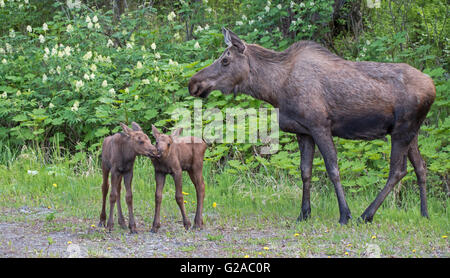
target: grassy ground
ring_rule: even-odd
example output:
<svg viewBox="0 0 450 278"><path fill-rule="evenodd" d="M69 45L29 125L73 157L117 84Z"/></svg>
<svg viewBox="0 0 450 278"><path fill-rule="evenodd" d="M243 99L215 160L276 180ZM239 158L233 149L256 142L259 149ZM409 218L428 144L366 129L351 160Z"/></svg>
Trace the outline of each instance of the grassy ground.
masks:
<svg viewBox="0 0 450 278"><path fill-rule="evenodd" d="M52 164L46 164L31 152L23 152L0 165L0 257L67 256L68 245L75 242L81 246L86 256L141 257L365 257L378 252L381 257L450 257L449 238L450 229L448 209L450 203L448 197L429 197L428 207L430 219L421 218L419 211L419 197L416 188L404 187L401 203L394 199L392 193L380 207L372 224L360 224L355 220L373 200L380 189L375 188L371 191L351 194L347 192L347 199L354 218L349 225L341 226L337 223L339 216L337 201L331 186L314 183L311 199L312 207L312 218L306 222L296 223L301 201L301 183L279 173L272 175L246 173L231 175L207 163L205 167L206 191L204 214L205 229L201 231L184 231L179 210L174 199L175 192L172 179L168 178L164 189L162 209L162 227L157 235L149 233L154 211L154 190L153 167L147 158L139 158L136 163L133 183L134 205L139 234L131 235L117 225L113 233L107 233L101 228L96 227L99 217L101 202L101 175L96 158L84 159L76 165L66 157L55 157ZM193 223L196 203L195 190L186 173L183 181L187 211ZM126 204L122 193L122 206L127 217Z"/></svg>

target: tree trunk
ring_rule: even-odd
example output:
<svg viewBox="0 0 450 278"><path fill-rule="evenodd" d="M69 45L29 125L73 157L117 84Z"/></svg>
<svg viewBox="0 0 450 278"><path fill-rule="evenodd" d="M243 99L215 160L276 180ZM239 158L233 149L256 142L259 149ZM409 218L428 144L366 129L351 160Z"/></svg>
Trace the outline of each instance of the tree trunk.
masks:
<svg viewBox="0 0 450 278"><path fill-rule="evenodd" d="M112 2L114 14L114 22L116 22L120 21L120 17L128 6L126 0L111 0Z"/></svg>

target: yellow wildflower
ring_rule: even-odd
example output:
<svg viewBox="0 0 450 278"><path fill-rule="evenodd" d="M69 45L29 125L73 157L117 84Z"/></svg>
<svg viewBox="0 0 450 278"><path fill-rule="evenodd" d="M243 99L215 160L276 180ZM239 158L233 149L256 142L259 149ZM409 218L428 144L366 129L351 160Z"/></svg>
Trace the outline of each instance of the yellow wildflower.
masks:
<svg viewBox="0 0 450 278"><path fill-rule="evenodd" d="M216 202L213 202L212 207L215 208L216 208L217 205Z"/></svg>

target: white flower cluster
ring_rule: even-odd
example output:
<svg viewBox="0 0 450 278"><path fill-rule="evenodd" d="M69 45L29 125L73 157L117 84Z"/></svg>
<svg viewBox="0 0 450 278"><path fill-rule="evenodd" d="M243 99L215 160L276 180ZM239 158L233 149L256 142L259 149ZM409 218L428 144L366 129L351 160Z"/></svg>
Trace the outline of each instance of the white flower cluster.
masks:
<svg viewBox="0 0 450 278"><path fill-rule="evenodd" d="M173 10L172 13L171 11L167 17L169 21L173 21L176 16L176 14L174 12Z"/></svg>
<svg viewBox="0 0 450 278"><path fill-rule="evenodd" d="M67 0L66 3L69 9L73 9L75 8L79 9L81 6L81 1L79 0Z"/></svg>
<svg viewBox="0 0 450 278"><path fill-rule="evenodd" d="M80 101L76 100L73 105L71 109L71 111L75 112L78 111L79 107L79 102Z"/></svg>
<svg viewBox="0 0 450 278"><path fill-rule="evenodd" d="M99 23L98 22L98 18L95 14L94 17L92 19L88 16L86 16L86 21L88 29L93 29L91 28L95 27L95 29L100 29L101 27Z"/></svg>

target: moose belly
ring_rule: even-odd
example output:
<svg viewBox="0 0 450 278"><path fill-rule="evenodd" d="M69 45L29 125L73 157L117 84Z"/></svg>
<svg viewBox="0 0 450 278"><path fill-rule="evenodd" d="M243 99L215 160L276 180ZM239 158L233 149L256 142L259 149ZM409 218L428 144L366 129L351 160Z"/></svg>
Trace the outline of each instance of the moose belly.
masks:
<svg viewBox="0 0 450 278"><path fill-rule="evenodd" d="M347 139L355 139L370 140L382 138L391 132L394 124L394 117L390 115L378 114L368 114L364 115L345 116L341 117L334 120L332 126L332 135L335 136Z"/></svg>

